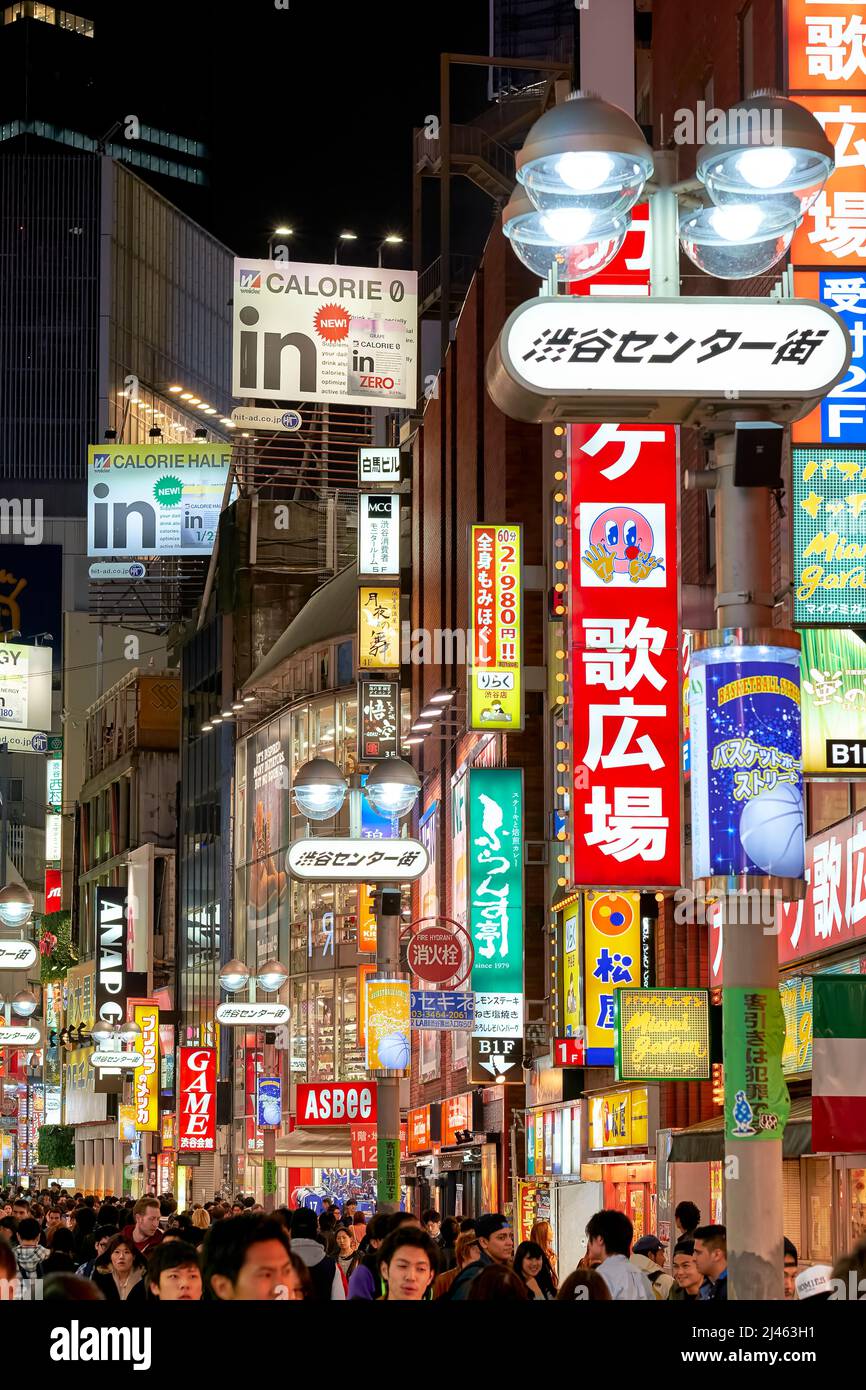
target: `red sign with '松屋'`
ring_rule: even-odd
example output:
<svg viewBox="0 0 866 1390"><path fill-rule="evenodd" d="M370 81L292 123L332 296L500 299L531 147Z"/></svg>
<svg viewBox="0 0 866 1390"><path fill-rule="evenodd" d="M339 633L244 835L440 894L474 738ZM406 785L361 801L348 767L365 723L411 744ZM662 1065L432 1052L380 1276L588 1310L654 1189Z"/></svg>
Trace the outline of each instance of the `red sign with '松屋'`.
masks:
<svg viewBox="0 0 866 1390"><path fill-rule="evenodd" d="M180 1047L179 1053L178 1096L178 1149L183 1152L214 1151L216 1138L216 1049L207 1047Z"/></svg>
<svg viewBox="0 0 866 1390"><path fill-rule="evenodd" d="M680 627L678 523L679 471L676 427L621 424L571 426L572 564L570 594L572 716L574 760L574 884L586 887L664 889L681 883L680 741Z"/></svg>

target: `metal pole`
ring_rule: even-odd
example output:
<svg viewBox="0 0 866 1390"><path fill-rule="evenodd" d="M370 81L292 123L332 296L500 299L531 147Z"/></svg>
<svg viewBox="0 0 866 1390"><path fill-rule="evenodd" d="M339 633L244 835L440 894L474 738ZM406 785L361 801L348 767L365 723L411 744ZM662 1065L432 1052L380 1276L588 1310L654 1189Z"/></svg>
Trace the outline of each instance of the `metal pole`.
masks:
<svg viewBox="0 0 866 1390"><path fill-rule="evenodd" d="M400 1180L400 1076L379 1073L377 1089L377 1212L395 1213L399 1208ZM381 888L376 891L374 898L377 915L376 975L399 973L400 959L401 893L391 888Z"/></svg>
<svg viewBox="0 0 866 1390"><path fill-rule="evenodd" d="M276 1201L276 1150L277 1128L270 1126L265 1126L263 1136L263 1203L266 1214L274 1213ZM269 1029L265 1034L265 1040L263 1056L263 1071L265 1076L274 1075L275 1059L275 1033Z"/></svg>
<svg viewBox="0 0 866 1390"><path fill-rule="evenodd" d="M9 752L7 743L3 741L0 745L0 800L2 800L2 809L0 809L0 887L6 886L7 868L8 812L8 788L9 784L8 771Z"/></svg>
<svg viewBox="0 0 866 1390"><path fill-rule="evenodd" d="M730 1298L770 1300L783 1298L783 1194L782 1141L725 1139L725 1204ZM735 435L731 433L715 436L717 575L717 623L720 628L766 628L772 626L773 596L770 538L771 496L767 488L733 486ZM741 924L740 900L732 897L724 903L723 966L724 988L777 989L779 977L777 935L765 930L761 920Z"/></svg>

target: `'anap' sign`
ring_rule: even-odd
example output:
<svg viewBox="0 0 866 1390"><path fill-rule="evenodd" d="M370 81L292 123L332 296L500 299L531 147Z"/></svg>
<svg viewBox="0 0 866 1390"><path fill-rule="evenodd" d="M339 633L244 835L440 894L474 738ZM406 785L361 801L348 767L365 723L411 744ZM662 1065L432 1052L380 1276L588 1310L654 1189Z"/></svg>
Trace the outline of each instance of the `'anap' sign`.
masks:
<svg viewBox="0 0 866 1390"><path fill-rule="evenodd" d="M377 1120L377 1084L369 1082L349 1083L332 1083L298 1084L296 1107L298 1126L327 1125L373 1121Z"/></svg>

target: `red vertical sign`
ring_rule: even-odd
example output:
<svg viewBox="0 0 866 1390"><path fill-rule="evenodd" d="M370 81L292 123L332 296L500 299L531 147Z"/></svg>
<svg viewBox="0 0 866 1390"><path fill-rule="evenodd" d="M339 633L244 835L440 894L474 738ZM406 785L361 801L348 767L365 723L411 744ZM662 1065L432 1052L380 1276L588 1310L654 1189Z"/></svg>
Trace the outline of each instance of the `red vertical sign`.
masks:
<svg viewBox="0 0 866 1390"><path fill-rule="evenodd" d="M61 910L62 906L62 873L60 869L46 868L44 872L44 896L45 900L44 915L48 915Z"/></svg>
<svg viewBox="0 0 866 1390"><path fill-rule="evenodd" d="M248 1152L263 1151L263 1132L256 1124L256 1077L263 1072L264 1066L263 1051L248 1047L245 1050L245 1113L246 1147Z"/></svg>
<svg viewBox="0 0 866 1390"><path fill-rule="evenodd" d="M680 740L681 686L678 526L679 472L676 427L611 424L571 428L572 565L571 576L571 692L574 771L574 882L585 887L662 888L681 884Z"/></svg>
<svg viewBox="0 0 866 1390"><path fill-rule="evenodd" d="M183 1151L214 1151L216 1138L216 1049L207 1047L180 1047L179 1054L178 1099L179 1103L178 1130L178 1150Z"/></svg>

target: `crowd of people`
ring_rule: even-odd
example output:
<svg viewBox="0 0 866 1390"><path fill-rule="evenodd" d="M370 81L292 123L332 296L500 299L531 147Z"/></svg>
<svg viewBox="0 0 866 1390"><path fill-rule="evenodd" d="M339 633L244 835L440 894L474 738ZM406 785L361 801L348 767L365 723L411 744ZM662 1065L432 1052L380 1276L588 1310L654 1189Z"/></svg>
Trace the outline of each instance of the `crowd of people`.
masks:
<svg viewBox="0 0 866 1390"><path fill-rule="evenodd" d="M701 1223L696 1205L684 1201L676 1208L676 1240L668 1273L665 1245L655 1234L634 1238L633 1224L624 1213L609 1208L596 1213L586 1226L586 1249L575 1270L560 1278L549 1221L538 1221L516 1249L511 1223L503 1213L442 1219L436 1210L365 1216L352 1198L341 1206L327 1198L319 1215L307 1208L279 1208L270 1216L250 1197L239 1196L232 1204L215 1199L181 1213L173 1196L128 1198L64 1195L59 1188L35 1194L0 1192L0 1299L102 1300L112 1302L231 1300L344 1301L701 1301L727 1299L727 1255L725 1227ZM829 1297L834 1270L820 1265L800 1271L796 1247L786 1239L784 1253L785 1295L790 1298ZM849 1266L866 1273L866 1242L848 1258Z"/></svg>

